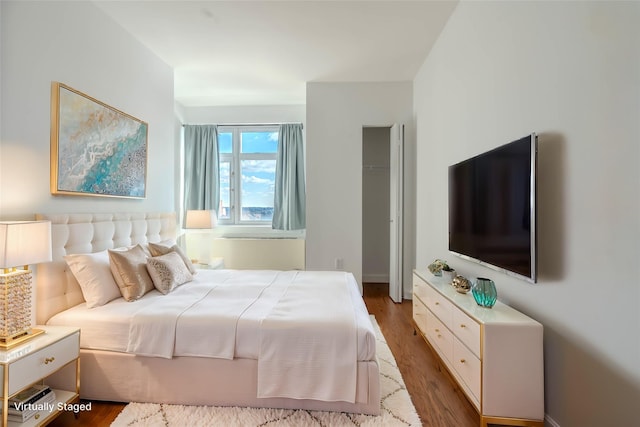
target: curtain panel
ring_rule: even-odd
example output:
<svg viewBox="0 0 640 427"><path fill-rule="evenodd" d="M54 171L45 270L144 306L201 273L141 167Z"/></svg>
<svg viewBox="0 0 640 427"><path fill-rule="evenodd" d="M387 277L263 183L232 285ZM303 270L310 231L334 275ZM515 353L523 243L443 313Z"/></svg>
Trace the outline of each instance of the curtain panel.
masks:
<svg viewBox="0 0 640 427"><path fill-rule="evenodd" d="M185 161L184 166L184 210L215 210L218 215L220 194L217 125L184 125L184 134Z"/></svg>
<svg viewBox="0 0 640 427"><path fill-rule="evenodd" d="M274 198L274 210L272 224L272 229L285 230L300 230L306 228L306 197L302 124L281 124L279 130L279 136L276 166Z"/></svg>

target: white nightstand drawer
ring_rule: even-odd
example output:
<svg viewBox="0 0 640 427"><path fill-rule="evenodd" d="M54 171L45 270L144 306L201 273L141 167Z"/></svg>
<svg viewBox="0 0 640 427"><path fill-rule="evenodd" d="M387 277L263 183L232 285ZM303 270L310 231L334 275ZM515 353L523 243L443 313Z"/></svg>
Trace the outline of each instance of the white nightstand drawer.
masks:
<svg viewBox="0 0 640 427"><path fill-rule="evenodd" d="M462 379L464 383L469 389L476 401L475 402L478 406L480 398L481 370L481 364L479 359L462 343L456 338L454 338L453 349L453 367Z"/></svg>
<svg viewBox="0 0 640 427"><path fill-rule="evenodd" d="M453 332L479 359L481 355L480 352L480 324L458 309L454 309L453 316Z"/></svg>
<svg viewBox="0 0 640 427"><path fill-rule="evenodd" d="M79 332L76 332L36 352L29 356L16 361L9 366L9 396L49 375L73 360L79 357Z"/></svg>
<svg viewBox="0 0 640 427"><path fill-rule="evenodd" d="M434 345L439 352L446 360L451 361L453 356L453 335L449 329L445 327L443 323L430 311L427 311L427 328L426 333L428 341L433 345Z"/></svg>

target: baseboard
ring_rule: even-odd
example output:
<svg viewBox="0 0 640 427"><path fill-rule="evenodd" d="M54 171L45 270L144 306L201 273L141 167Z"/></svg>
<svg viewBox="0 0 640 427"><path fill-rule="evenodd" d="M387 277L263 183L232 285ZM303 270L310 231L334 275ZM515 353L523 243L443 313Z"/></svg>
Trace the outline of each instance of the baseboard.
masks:
<svg viewBox="0 0 640 427"><path fill-rule="evenodd" d="M362 279L364 283L389 283L389 278L388 274L363 274L363 275Z"/></svg>

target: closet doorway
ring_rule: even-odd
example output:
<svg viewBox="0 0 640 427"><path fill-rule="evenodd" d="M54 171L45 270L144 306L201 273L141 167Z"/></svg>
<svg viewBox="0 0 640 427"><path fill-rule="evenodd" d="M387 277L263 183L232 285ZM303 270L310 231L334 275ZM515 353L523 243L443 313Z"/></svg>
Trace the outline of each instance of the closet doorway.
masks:
<svg viewBox="0 0 640 427"><path fill-rule="evenodd" d="M362 142L362 275L363 287L368 283L388 283L390 297L396 302L402 302L402 165L403 125L394 125L385 127L363 126Z"/></svg>

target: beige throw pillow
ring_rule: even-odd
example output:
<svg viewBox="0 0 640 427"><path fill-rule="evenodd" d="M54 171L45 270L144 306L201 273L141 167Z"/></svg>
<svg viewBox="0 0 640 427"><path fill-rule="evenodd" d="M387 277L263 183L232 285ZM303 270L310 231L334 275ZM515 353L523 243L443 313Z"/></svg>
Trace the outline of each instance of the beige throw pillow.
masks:
<svg viewBox="0 0 640 427"><path fill-rule="evenodd" d="M154 289L153 283L147 271L146 267L147 257L143 249L139 244L130 249L125 251L109 250L110 269L123 297L128 301L133 301L138 299L148 292Z"/></svg>
<svg viewBox="0 0 640 427"><path fill-rule="evenodd" d="M167 294L179 286L194 279L192 275L178 253L174 252L169 252L167 254L147 259L147 269L156 289L162 293Z"/></svg>
<svg viewBox="0 0 640 427"><path fill-rule="evenodd" d="M196 269L191 261L178 245L172 242L169 245L165 242L161 242L159 243L149 243L148 246L150 252L153 257L155 257L167 254L171 252L177 253L181 258L191 274L196 274L197 270Z"/></svg>

